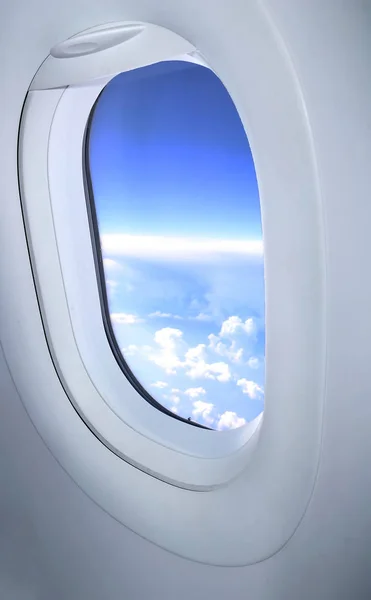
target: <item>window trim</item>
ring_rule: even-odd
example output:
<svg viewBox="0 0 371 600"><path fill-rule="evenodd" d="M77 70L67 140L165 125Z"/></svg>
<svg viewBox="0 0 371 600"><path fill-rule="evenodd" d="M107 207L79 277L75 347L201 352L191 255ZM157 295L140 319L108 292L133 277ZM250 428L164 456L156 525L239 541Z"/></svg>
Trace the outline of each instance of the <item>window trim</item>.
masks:
<svg viewBox="0 0 371 600"><path fill-rule="evenodd" d="M99 93L112 77L108 77L86 86L72 86L63 90L49 90L30 92L25 105L23 129L21 144L23 154L34 145L35 134L38 138L37 163L24 162L22 188L26 199L25 212L35 256L36 277L50 344L56 366L72 403L88 426L103 443L124 460L157 478L177 486L200 491L206 491L225 485L240 473L255 447L261 415L241 428L221 432L195 427L176 419L169 419L167 415L153 407L136 391L121 371L111 350L103 325L84 190L83 169L83 142L88 115ZM50 248L54 243L56 263L53 268L44 265L47 251L48 260L52 262L52 251L46 249L46 231L48 235ZM43 216L32 224L36 205ZM76 205L73 199L77 195L83 197L83 204ZM65 148L63 162L57 158L61 147ZM95 321L94 328L88 318L88 313ZM122 402L122 393L126 394L126 402ZM63 301L65 317L61 318ZM56 274L59 270L61 277L59 282ZM110 368L109 375L103 368ZM80 312L79 305L86 308ZM126 381L126 392L122 389ZM43 179L44 191L40 184Z"/></svg>

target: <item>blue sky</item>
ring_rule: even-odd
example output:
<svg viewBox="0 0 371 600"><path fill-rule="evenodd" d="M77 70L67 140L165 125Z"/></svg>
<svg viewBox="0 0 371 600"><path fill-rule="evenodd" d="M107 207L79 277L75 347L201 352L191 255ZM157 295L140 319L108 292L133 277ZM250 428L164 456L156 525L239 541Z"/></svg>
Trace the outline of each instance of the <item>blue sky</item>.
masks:
<svg viewBox="0 0 371 600"><path fill-rule="evenodd" d="M111 81L100 96L92 121L90 139L90 169L99 226L111 317L116 337L129 367L156 400L177 414L217 429L236 427L254 418L264 409L264 276L259 196L253 162L245 132L229 94L216 76L205 67L174 60L121 74Z"/></svg>

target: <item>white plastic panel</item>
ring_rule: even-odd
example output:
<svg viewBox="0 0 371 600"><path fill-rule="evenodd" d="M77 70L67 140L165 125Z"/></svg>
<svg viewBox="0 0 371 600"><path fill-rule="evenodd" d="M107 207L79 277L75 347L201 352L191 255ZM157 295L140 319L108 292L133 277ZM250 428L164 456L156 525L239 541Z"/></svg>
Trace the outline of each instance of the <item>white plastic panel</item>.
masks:
<svg viewBox="0 0 371 600"><path fill-rule="evenodd" d="M56 435L67 409L61 395L53 405L53 415L57 417L48 429L46 416L41 427L44 438L79 485L113 516L144 537L173 552L201 562L224 565L242 565L262 560L277 551L293 533L305 511L315 482L320 448L323 399L324 341L324 282L322 232L317 175L309 125L301 90L286 52L258 6L250 5L246 19L251 35L241 34L240 42L246 50L244 68L241 72L237 43L234 47L234 59L224 62L219 54L205 57L227 86L246 126L255 161L261 197L265 248L267 291L267 361L266 410L252 459L246 460L242 474L225 486L202 493L177 488L134 468L101 445L81 443L77 433L66 440ZM27 113L21 142L21 176L32 245L49 337L66 387L74 402L90 412L89 420L95 430L106 428L104 438L112 447L120 442L120 433L111 417L115 414L102 402L95 405L91 400L94 387L89 375L88 345L83 339L85 328L78 325L82 307L70 300L75 284L66 271L78 253L68 259L67 243L86 245L85 233L77 243L72 229L66 228L61 238L61 199L56 206L57 191L70 190L68 181L61 187L55 184L56 164L61 175L71 155L61 150L69 139L71 122L62 119L56 130L61 132L65 123L65 134L49 146L40 144L36 153L34 141L37 130L34 123L27 132ZM152 454L148 445L142 447L142 461L154 460L167 465L174 473L185 472L189 481L195 470L184 466L184 457L164 446ZM80 141L73 148L75 169L80 170L80 194L72 196L75 203L83 201L81 163L76 163L82 156L82 136L80 127ZM72 102L84 88L75 88L64 95L71 100L68 115L78 102ZM36 422L44 409L33 396L34 410ZM43 92L35 92L42 101L38 107L32 102L38 116L43 113ZM44 200L49 195L47 157L48 155L52 208ZM44 170L43 185L36 174L36 167ZM174 506L181 506L181 520L174 512ZM134 438L123 440L130 448ZM201 470L198 474L200 486L204 476ZM31 210L38 202L38 215ZM54 216L55 231L49 227ZM282 352L282 332L286 346ZM40 214L46 219L40 224ZM72 224L71 216L65 223Z"/></svg>
<svg viewBox="0 0 371 600"><path fill-rule="evenodd" d="M370 222L371 156L371 98L369 58L371 47L369 3L360 1L318 0L299 3L295 0L263 0L287 45L300 81L320 172L321 205L326 221L327 302L327 385L322 456L314 493L302 522L287 545L264 563L238 568L207 568L162 551L110 518L94 502L105 508L107 500L100 486L111 492L104 474L124 480L127 487L138 482L137 496L148 490L139 478L133 482L124 467L112 468L113 456L77 416L61 387L51 363L40 320L30 268L19 199L16 160L17 134L24 97L33 75L53 44L92 25L114 19L146 19L161 23L191 39L214 62L246 118L251 141L264 122L249 103L250 92L260 90L262 101L277 91L271 84L266 61L251 41L256 33L249 26L252 2L216 0L212 3L195 0L66 0L62 2L47 0L17 0L1 4L2 93L0 97L2 159L1 163L0 276L0 338L13 382L1 371L1 531L1 597L70 599L135 598L188 599L201 597L240 600L314 599L368 600L371 596L370 562L371 500L371 438L370 319L371 293L369 259L371 252ZM234 76L233 63L238 55L239 67L255 51L256 71L248 70L245 83ZM278 111L279 125L284 134L292 114ZM185 505L180 494L171 508L181 516ZM124 485L116 488L118 505L125 496ZM17 396L15 386L34 425L30 424ZM251 558L254 540L247 534L245 538ZM254 145L255 159L266 162ZM292 439L284 435L286 448L292 447ZM77 485L81 485L95 501L90 501ZM37 430L53 454L38 440ZM155 511L148 518L156 529ZM283 329L281 352L286 350ZM75 478L75 486L63 469ZM192 547L182 548L191 556ZM295 399L302 406L301 393Z"/></svg>

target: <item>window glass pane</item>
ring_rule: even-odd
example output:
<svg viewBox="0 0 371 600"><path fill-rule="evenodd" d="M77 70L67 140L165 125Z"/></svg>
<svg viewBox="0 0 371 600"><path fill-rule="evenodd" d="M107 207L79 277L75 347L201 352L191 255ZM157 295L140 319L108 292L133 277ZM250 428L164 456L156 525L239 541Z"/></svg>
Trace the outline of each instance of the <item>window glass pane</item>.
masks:
<svg viewBox="0 0 371 600"><path fill-rule="evenodd" d="M140 383L156 401L174 414L216 429L235 428L256 417L263 409L265 323L264 318L264 273L260 205L254 165L248 141L236 109L225 87L210 69L190 63L172 60L117 75L104 89L97 102L91 118L88 141L88 165L101 245L110 318L115 336L127 366Z"/></svg>

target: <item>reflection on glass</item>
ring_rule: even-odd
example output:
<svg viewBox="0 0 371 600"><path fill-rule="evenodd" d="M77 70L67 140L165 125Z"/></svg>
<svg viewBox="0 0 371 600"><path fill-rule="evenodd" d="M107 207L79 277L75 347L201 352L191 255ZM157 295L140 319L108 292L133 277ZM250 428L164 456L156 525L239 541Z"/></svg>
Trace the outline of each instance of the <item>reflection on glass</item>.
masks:
<svg viewBox="0 0 371 600"><path fill-rule="evenodd" d="M89 143L89 165L100 236L110 314L116 338L128 367L153 398L175 414L216 429L235 428L254 418L263 410L264 360L264 274L260 206L255 170L247 138L235 107L223 84L209 69L190 63L175 61L160 63L118 75L105 88L96 105L91 124Z"/></svg>

